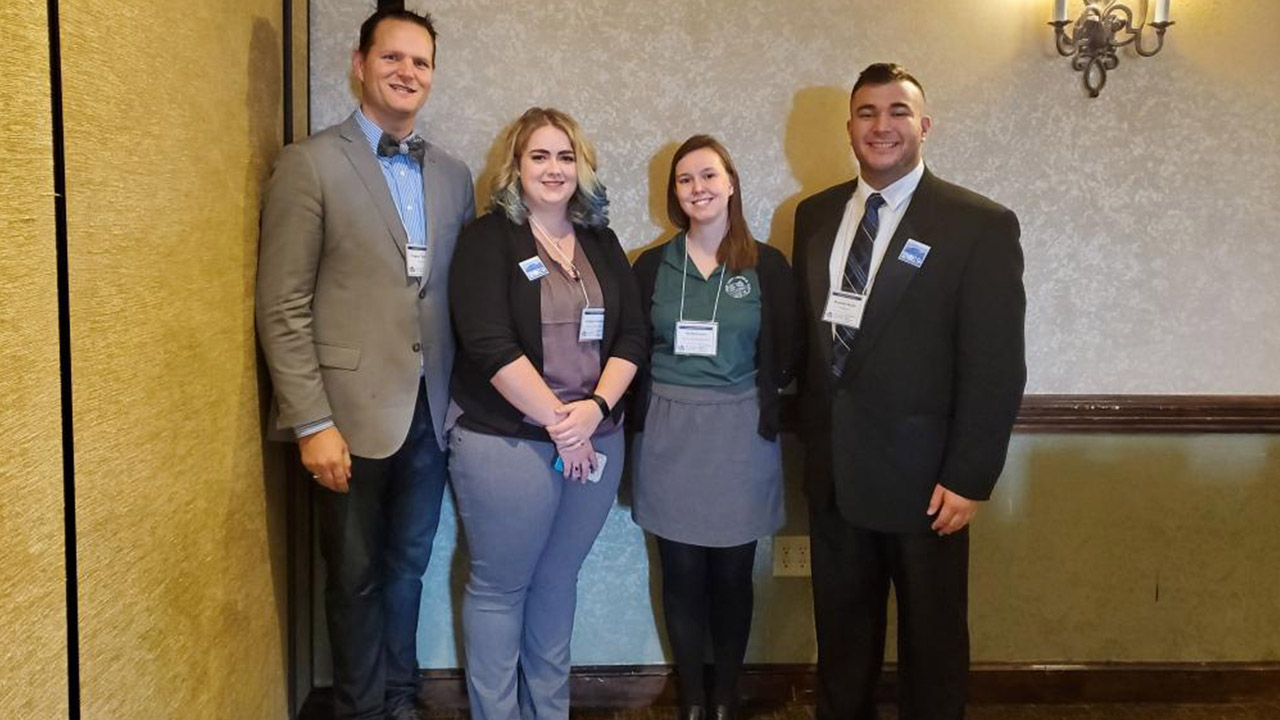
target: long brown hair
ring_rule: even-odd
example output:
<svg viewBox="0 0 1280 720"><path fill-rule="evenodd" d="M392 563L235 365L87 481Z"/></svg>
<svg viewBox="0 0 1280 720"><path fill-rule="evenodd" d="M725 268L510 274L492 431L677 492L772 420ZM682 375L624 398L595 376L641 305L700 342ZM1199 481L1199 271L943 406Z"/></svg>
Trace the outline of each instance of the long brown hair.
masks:
<svg viewBox="0 0 1280 720"><path fill-rule="evenodd" d="M738 173L727 150L712 136L701 134L688 138L676 151L671 163L668 183L667 200L668 217L675 226L686 232L690 226L690 219L681 207L676 194L676 165L688 154L701 149L710 149L718 155L731 180L734 192L728 199L728 225L726 235L718 247L716 257L717 261L726 265L729 271L736 272L756 266L759 254L756 240L752 236L745 220L742 204L742 195Z"/></svg>

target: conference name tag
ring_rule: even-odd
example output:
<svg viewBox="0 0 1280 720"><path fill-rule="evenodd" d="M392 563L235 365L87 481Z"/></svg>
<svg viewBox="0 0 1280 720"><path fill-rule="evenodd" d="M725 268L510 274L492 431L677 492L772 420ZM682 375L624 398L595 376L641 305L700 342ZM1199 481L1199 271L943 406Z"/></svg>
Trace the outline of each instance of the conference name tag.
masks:
<svg viewBox="0 0 1280 720"><path fill-rule="evenodd" d="M717 356L718 340L718 322L712 321L677 321L674 345L674 353L679 356Z"/></svg>
<svg viewBox="0 0 1280 720"><path fill-rule="evenodd" d="M411 278L423 278L425 274L427 259L427 247L424 245L415 245L411 244L406 246L406 261L407 275Z"/></svg>
<svg viewBox="0 0 1280 720"><path fill-rule="evenodd" d="M579 342L596 341L602 340L604 334L605 312L603 308L586 307L582 310L579 333Z"/></svg>
<svg viewBox="0 0 1280 720"><path fill-rule="evenodd" d="M823 322L829 322L856 329L860 327L868 296L866 294L847 291L831 291L822 318Z"/></svg>
<svg viewBox="0 0 1280 720"><path fill-rule="evenodd" d="M540 257L536 255L518 263L518 264L528 280L533 281L545 276L550 273Z"/></svg>
<svg viewBox="0 0 1280 720"><path fill-rule="evenodd" d="M898 257L899 261L906 263L916 268L921 268L931 248L925 244L913 239L909 239Z"/></svg>

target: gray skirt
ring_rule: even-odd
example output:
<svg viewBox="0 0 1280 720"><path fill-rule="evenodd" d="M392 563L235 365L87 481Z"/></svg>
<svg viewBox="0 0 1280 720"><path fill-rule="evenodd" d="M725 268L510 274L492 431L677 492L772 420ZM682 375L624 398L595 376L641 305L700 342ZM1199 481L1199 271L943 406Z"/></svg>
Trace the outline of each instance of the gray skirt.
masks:
<svg viewBox="0 0 1280 720"><path fill-rule="evenodd" d="M709 547L730 547L750 542L775 532L784 521L780 444L763 439L758 433L759 411L758 393L754 379L728 388L693 387L653 383L644 430L636 436L633 451L636 461L633 483L633 520L643 528L668 540Z"/></svg>

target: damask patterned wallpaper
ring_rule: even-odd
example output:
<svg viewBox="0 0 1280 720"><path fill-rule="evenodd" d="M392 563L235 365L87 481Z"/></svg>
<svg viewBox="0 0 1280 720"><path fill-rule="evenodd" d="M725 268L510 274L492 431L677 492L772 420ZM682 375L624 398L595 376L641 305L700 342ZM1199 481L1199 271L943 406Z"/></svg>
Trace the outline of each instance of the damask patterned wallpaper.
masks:
<svg viewBox="0 0 1280 720"><path fill-rule="evenodd" d="M419 129L470 164L485 198L499 130L531 104L555 105L576 115L596 142L612 201L613 226L630 249L667 237L664 192L669 159L677 144L693 132L713 132L731 149L742 174L748 219L756 236L790 251L794 207L806 195L851 177L855 169L844 132L849 88L863 66L888 59L908 65L926 85L934 127L925 154L934 171L1016 209L1024 232L1032 392L1280 392L1273 359L1280 350L1280 205L1273 200L1280 187L1280 48L1270 40L1280 21L1280 4L1177 0L1166 49L1153 59L1124 56L1101 98L1090 100L1052 43L1049 0L706 0L550 0L526 4L499 0L410 0L408 7L433 11L441 34L435 86ZM1094 437L1018 436L996 497L975 526L972 601L975 660L1190 660L1275 658L1280 636L1248 630L1280 624L1266 559L1280 549L1262 514L1280 487L1280 445L1270 437ZM652 548L630 519L625 489L581 574L574 663L664 663ZM340 122L355 106L347 69L358 26L373 2L312 0L311 37L312 129ZM748 662L813 662L809 583L770 575L768 543L762 543L756 570L757 609ZM426 668L459 664L456 603L467 570L452 512L446 510L425 584L419 658ZM788 445L788 534L806 533L795 449Z"/></svg>
<svg viewBox="0 0 1280 720"><path fill-rule="evenodd" d="M925 84L935 125L925 156L936 173L988 195L1019 212L1027 261L1030 392L1101 393L1280 393L1280 376L1270 359L1280 354L1280 210L1280 130L1273 120L1280 105L1280 45L1269 41L1280 22L1280 4L1178 0L1165 51L1148 60L1126 52L1100 98L1090 100L1052 44L1050 0L717 0L706 2L591 0L515 3L504 0L409 1L436 14L441 35L435 87L421 130L469 163L482 184L492 175L494 143L500 129L531 104L553 104L575 114L596 142L613 203L614 227L628 248L639 248L667 235L663 198L669 156L692 132L710 132L724 140L741 169L749 221L755 235L789 251L795 204L806 195L853 175L844 129L848 90L862 66L891 59L907 65ZM357 26L373 3L320 0L312 3L312 128L339 122L354 107L346 72Z"/></svg>

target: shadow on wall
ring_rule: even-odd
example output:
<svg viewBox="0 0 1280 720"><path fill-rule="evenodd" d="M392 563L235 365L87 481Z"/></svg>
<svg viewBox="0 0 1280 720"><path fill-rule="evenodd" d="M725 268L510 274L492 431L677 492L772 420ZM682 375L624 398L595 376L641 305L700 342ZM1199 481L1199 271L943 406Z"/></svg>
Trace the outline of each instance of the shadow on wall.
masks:
<svg viewBox="0 0 1280 720"><path fill-rule="evenodd" d="M816 86L802 89L795 94L785 127L784 150L793 177L799 185L799 190L785 199L775 208L769 235L769 243L790 256L793 245L794 217L796 208L801 200L828 187L848 180L856 174L856 167L849 146L846 125L849 115L849 89L832 86Z"/></svg>
<svg viewBox="0 0 1280 720"><path fill-rule="evenodd" d="M470 571L470 556L466 536L456 502L454 502L452 481L448 487L449 501L447 508L442 508L442 512L449 511L453 513L454 526L456 530L456 544L453 552L449 559L448 583L452 609L452 627L455 658L459 659L460 667L465 655L465 640L463 628L463 604L465 600L465 591Z"/></svg>
<svg viewBox="0 0 1280 720"><path fill-rule="evenodd" d="M243 262L246 267L242 297L246 297L246 335L254 338L252 302L255 290L260 201L262 187L283 144L283 93L279 30L266 18L254 18L248 50L248 67L250 71L244 94L244 116L247 120L246 135L252 159L244 174ZM236 447L248 447L260 442L262 471L262 499L268 537L272 592L275 604L276 627L279 631L280 677L289 678L289 638L288 507L288 484L285 480L285 447L268 441L265 430L271 394L271 384L257 341L252 341L260 420L255 424L240 424L239 428L247 437L237 438ZM228 518L227 527L236 527L238 519ZM228 697L224 692L214 697Z"/></svg>
<svg viewBox="0 0 1280 720"><path fill-rule="evenodd" d="M362 101L362 84L355 71L354 55L347 66L347 81L349 93L358 106Z"/></svg>
<svg viewBox="0 0 1280 720"><path fill-rule="evenodd" d="M682 141L672 140L665 143L651 156L648 166L648 214L651 224L663 229L647 243L629 251L629 257L633 264L644 251L662 244L677 232L668 217L667 210L667 184L673 158Z"/></svg>
<svg viewBox="0 0 1280 720"><path fill-rule="evenodd" d="M503 141L507 134L515 125L519 117L504 125L495 136L486 154L483 167L475 178L475 200L477 216L483 215L491 207L493 186L496 179L506 161L506 151Z"/></svg>
<svg viewBox="0 0 1280 720"><path fill-rule="evenodd" d="M255 290L261 192L272 165L283 145L281 49L276 26L266 18L254 18L251 32L245 101L247 124L246 130L252 161L246 168L243 197L250 200L244 204L242 260L246 267L242 297L247 298L245 318L246 334L254 338L252 301ZM289 657L290 605L288 562L289 533L288 528L289 485L286 481L288 446L268 441L265 429L272 390L264 359L255 339L252 347L259 404L258 423L238 425L242 437L237 438L234 447L248 447L260 442L264 508L279 646L286 649L281 655L281 676L290 679ZM229 517L224 526L233 527L240 521ZM227 692L217 691L214 697L225 697Z"/></svg>

